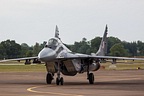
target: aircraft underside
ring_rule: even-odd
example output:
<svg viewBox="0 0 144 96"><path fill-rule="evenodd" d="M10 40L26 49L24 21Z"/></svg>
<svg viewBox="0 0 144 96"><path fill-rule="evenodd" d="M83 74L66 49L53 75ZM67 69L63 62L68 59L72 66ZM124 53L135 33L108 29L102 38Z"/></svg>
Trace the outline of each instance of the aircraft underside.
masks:
<svg viewBox="0 0 144 96"><path fill-rule="evenodd" d="M93 60L88 60L84 59L86 60L78 59L75 59L71 60L67 60L55 62L48 62L46 63L46 67L48 74L47 72L46 80L47 84L51 84L53 79L54 79L53 77L55 73L57 73L56 84L59 85L59 84L63 85L63 77L60 77L61 72L64 75L70 76L74 76L78 73L81 73L79 74L86 72L87 72L87 79L88 79L90 84L93 84L94 82L94 77L93 73L90 73L90 71L97 71L100 67L100 65L98 61L97 63Z"/></svg>

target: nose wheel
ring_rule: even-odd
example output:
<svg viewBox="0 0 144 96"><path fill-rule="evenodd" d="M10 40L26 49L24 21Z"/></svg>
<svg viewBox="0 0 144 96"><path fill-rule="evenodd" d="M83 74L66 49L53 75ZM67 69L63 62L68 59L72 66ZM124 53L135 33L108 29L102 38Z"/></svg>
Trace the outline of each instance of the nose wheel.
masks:
<svg viewBox="0 0 144 96"><path fill-rule="evenodd" d="M64 80L63 77L60 77L60 69L61 71L60 67L60 63L58 61L58 68L56 81L56 85L63 85L64 84Z"/></svg>
<svg viewBox="0 0 144 96"><path fill-rule="evenodd" d="M56 81L56 85L63 85L64 82L63 77L59 78L57 76Z"/></svg>

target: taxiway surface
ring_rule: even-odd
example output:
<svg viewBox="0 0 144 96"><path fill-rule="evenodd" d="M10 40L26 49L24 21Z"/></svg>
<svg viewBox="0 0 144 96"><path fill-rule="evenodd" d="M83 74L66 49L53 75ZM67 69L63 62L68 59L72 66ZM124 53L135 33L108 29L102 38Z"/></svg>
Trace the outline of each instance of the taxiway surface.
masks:
<svg viewBox="0 0 144 96"><path fill-rule="evenodd" d="M62 76L64 77L64 85L62 86L57 86L55 83L55 79L52 84L53 85L47 85L45 82L45 78L46 72L0 72L0 96L144 96L144 70L125 70L121 71L109 70L100 70L96 72L94 72L95 76L95 84L92 85L88 84L88 82L86 78L86 74L79 74L73 77L66 76Z"/></svg>

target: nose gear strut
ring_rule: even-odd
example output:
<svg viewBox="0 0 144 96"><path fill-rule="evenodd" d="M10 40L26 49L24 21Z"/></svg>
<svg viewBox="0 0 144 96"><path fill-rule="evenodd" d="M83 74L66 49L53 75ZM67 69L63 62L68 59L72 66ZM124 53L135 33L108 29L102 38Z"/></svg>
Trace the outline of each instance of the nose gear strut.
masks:
<svg viewBox="0 0 144 96"><path fill-rule="evenodd" d="M56 85L61 85L59 84L63 85L64 81L63 77L60 77L60 69L61 71L60 66L60 62L57 62L58 67L57 65L57 67L58 71L57 72Z"/></svg>

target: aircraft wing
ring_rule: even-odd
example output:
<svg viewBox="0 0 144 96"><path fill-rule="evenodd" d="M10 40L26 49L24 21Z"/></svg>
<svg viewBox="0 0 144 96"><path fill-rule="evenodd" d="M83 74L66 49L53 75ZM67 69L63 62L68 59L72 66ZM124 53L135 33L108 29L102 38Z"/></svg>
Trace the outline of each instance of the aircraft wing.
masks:
<svg viewBox="0 0 144 96"><path fill-rule="evenodd" d="M30 57L20 58L10 59L0 60L0 63L5 62L13 61L17 61L26 60L25 64L30 64L31 62L29 61L33 60L33 63L40 63L39 58L38 60L38 56L34 56L36 57Z"/></svg>
<svg viewBox="0 0 144 96"><path fill-rule="evenodd" d="M137 58L123 57L109 56L95 56L82 54L69 55L68 53L68 55L61 57L56 58L59 60L66 59L100 59L109 60L109 59L117 61L115 60L134 60L132 61L137 60L144 60L144 58Z"/></svg>
<svg viewBox="0 0 144 96"><path fill-rule="evenodd" d="M111 59L122 60L144 60L144 58L135 58L125 57L121 57L109 56L92 56L92 58L107 59Z"/></svg>

